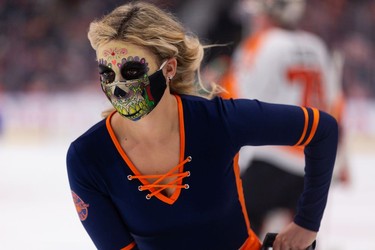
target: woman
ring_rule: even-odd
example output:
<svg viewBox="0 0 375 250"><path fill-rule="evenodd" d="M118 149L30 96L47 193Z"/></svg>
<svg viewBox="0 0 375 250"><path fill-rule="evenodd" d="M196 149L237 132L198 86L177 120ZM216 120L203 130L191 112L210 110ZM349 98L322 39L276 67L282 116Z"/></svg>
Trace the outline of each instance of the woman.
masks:
<svg viewBox="0 0 375 250"><path fill-rule="evenodd" d="M203 56L203 47L194 35L186 33L180 23L171 15L150 4L134 2L119 7L101 19L91 23L88 36L97 56L101 87L115 109L102 121L96 124L71 144L67 157L68 174L74 201L81 221L98 249L259 249L261 244L251 229L245 206L237 162L239 149L245 145L306 145L306 184L300 200L296 217L277 237L273 249L304 249L313 242L316 237L326 202L337 147L337 124L330 115L311 108L263 103L255 100L224 100L217 97L212 99L196 96L203 91L194 84Z"/></svg>

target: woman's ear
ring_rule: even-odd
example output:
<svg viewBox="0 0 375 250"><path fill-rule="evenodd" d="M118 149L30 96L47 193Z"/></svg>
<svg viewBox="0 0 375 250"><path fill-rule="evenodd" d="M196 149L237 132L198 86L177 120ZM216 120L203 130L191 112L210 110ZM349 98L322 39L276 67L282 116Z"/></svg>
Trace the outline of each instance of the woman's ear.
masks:
<svg viewBox="0 0 375 250"><path fill-rule="evenodd" d="M171 80L175 75L177 70L177 62L176 58L171 58L171 60L170 58L164 68L165 70L165 74L166 78Z"/></svg>

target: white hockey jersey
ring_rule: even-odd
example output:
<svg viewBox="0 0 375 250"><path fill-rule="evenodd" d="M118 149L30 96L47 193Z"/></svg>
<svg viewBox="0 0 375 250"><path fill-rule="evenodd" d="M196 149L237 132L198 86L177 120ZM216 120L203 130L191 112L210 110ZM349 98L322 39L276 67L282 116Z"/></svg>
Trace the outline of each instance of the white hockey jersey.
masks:
<svg viewBox="0 0 375 250"><path fill-rule="evenodd" d="M330 112L340 90L336 73L324 43L318 36L302 31L290 31L277 28L273 28L254 35L250 37L242 43L235 52L231 68L228 75L223 82L223 86L230 91L230 97L255 99L267 102L288 104L313 107ZM255 148L245 148L240 151L240 165L242 169L248 165L251 157L267 161L275 164L290 172L302 175L304 171L304 161L302 149L279 147L259 147Z"/></svg>

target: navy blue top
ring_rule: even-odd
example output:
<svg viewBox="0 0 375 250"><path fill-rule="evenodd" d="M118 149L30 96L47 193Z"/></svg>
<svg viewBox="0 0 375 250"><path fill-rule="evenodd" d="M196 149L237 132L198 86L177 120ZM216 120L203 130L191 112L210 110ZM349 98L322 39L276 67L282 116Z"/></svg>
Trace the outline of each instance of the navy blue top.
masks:
<svg viewBox="0 0 375 250"><path fill-rule="evenodd" d="M245 207L237 162L237 153L243 145L306 145L305 150L306 165L305 170L305 187L298 204L297 214L294 219L295 223L310 230L318 231L326 202L336 154L337 140L337 124L334 118L326 113L310 108L265 103L254 100L236 99L224 100L218 97L211 100L185 95L177 96L180 120L181 163L191 155L192 161L185 161L180 169L181 177L180 186L171 197L164 196L162 192L153 194L149 200L145 196L158 189L139 191L138 186L150 184L145 180L130 177L141 175L119 145L110 125L111 116L99 122L72 143L67 153L67 166L69 180L75 204L82 223L98 249L163 249L240 249L259 249L260 243L250 228Z"/></svg>

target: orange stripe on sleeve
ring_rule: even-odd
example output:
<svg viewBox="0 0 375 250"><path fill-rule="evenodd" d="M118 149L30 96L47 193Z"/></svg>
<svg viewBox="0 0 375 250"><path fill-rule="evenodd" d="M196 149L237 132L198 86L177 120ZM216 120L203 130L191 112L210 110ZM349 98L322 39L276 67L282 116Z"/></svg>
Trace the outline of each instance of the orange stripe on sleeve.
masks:
<svg viewBox="0 0 375 250"><path fill-rule="evenodd" d="M314 118L313 116L313 124L308 138L303 145L304 146L306 146L311 141L315 134L318 126L319 120L319 110L315 109L317 108L312 108Z"/></svg>
<svg viewBox="0 0 375 250"><path fill-rule="evenodd" d="M294 146L299 146L300 144L303 140L305 138L308 126L308 113L306 108L305 107L301 107L301 108L303 111L305 120L304 123L304 128L301 136L299 140Z"/></svg>

